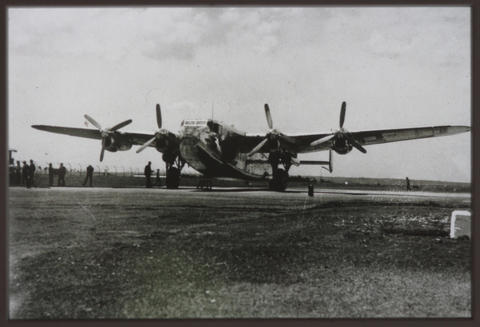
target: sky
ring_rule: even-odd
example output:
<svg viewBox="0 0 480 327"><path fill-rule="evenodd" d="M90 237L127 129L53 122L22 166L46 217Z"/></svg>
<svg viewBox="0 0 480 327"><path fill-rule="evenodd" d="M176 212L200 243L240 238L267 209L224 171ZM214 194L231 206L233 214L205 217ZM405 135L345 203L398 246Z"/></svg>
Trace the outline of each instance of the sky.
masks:
<svg viewBox="0 0 480 327"><path fill-rule="evenodd" d="M8 11L8 146L17 150L16 159L33 159L40 165L63 162L73 169L91 164L100 169L119 170L141 169L150 160L155 168L164 168L161 154L151 147L136 155L135 148L124 152L106 152L104 161L99 163L100 141L48 133L30 128L34 124L85 127L84 114L88 114L107 128L129 118L134 122L121 130L153 133L157 128L155 120L155 103L161 103L164 128L177 132L183 119L212 117L250 133L264 133L268 130L263 105L269 103L275 128L285 133L318 133L338 129L341 101L348 102L344 128L350 131L442 125L471 125L470 9L465 7L212 7L20 8L11 7ZM308 175L422 179L469 182L471 178L471 134L467 134L370 146L366 155L354 149L347 155L333 154L334 170L332 174L316 166L293 167L290 175ZM301 159L327 160L328 152L300 155Z"/></svg>

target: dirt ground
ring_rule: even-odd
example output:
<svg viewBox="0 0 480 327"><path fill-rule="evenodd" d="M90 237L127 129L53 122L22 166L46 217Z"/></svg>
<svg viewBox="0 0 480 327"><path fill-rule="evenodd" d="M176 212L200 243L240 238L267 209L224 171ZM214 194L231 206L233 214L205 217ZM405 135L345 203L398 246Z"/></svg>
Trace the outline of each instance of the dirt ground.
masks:
<svg viewBox="0 0 480 327"><path fill-rule="evenodd" d="M448 239L448 218L454 209L470 209L470 196L457 195L400 194L336 193L319 190L312 199L304 191L279 193L260 190L233 189L204 192L194 189L169 190L161 189L56 188L30 189L12 187L9 191L9 283L10 319L105 318L312 317L320 318L357 317L471 317L471 242L466 239Z"/></svg>

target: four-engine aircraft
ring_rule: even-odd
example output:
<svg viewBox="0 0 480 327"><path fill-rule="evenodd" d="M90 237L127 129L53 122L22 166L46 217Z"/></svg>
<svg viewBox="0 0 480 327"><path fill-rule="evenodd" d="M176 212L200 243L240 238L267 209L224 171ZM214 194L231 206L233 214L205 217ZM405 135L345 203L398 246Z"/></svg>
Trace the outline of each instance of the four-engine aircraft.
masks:
<svg viewBox="0 0 480 327"><path fill-rule="evenodd" d="M470 131L470 126L441 126L349 132L344 127L346 104L344 101L341 106L339 129L333 132L313 134L291 135L284 134L273 127L273 122L268 103L264 107L269 131L264 135L250 135L212 119L202 120L182 120L180 133L176 134L162 128L162 119L160 105L155 106L158 129L153 134L122 132L119 129L131 123L131 118L110 128L104 128L90 116L83 115L97 129L65 127L44 125L32 125L33 128L50 132L101 140L100 162L103 160L105 150L112 152L128 150L134 145L140 145L136 152L142 151L149 146L162 153L162 158L166 165L166 188L178 188L181 170L186 163L207 178L228 177L248 180L268 179L270 190L284 191L287 186L289 168L293 165L307 164L328 165L331 173L332 169L331 150L344 156L354 148L363 153L368 152L364 147L369 145L423 138L451 135ZM303 161L296 159L299 153L330 150L329 161Z"/></svg>

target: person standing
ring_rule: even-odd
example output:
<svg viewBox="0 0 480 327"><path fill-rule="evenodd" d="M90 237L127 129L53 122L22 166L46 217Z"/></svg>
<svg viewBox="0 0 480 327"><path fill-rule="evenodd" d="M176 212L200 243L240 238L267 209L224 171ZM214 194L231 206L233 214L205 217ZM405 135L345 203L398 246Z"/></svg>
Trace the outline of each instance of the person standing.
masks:
<svg viewBox="0 0 480 327"><path fill-rule="evenodd" d="M406 187L407 191L410 191L411 190L410 181L408 177L406 177Z"/></svg>
<svg viewBox="0 0 480 327"><path fill-rule="evenodd" d="M9 186L11 186L15 185L15 181L16 177L15 178L16 169L15 165L9 165L8 169L9 175L8 179L9 183Z"/></svg>
<svg viewBox="0 0 480 327"><path fill-rule="evenodd" d="M65 186L65 181L66 169L63 165L63 163L60 163L60 167L58 169L58 186Z"/></svg>
<svg viewBox="0 0 480 327"><path fill-rule="evenodd" d="M83 183L83 187L84 186L88 183L86 182L89 181L89 186L92 187L92 183L94 168L90 165L89 165L86 170L86 175L85 179Z"/></svg>
<svg viewBox="0 0 480 327"><path fill-rule="evenodd" d="M49 185L50 187L53 186L54 180L54 169L51 162L50 164L49 162L48 171Z"/></svg>
<svg viewBox="0 0 480 327"><path fill-rule="evenodd" d="M28 188L30 188L31 184L30 183L30 178L29 167L26 161L23 161L22 174L22 184Z"/></svg>
<svg viewBox="0 0 480 327"><path fill-rule="evenodd" d="M30 185L33 187L35 187L34 176L35 178L35 172L36 168L32 159L30 159L29 171L30 177L29 175L30 181Z"/></svg>
<svg viewBox="0 0 480 327"><path fill-rule="evenodd" d="M161 186L160 171L158 168L156 171L156 175L155 186Z"/></svg>
<svg viewBox="0 0 480 327"><path fill-rule="evenodd" d="M22 170L21 166L20 161L15 162L17 163L15 173L15 183L17 186L21 185L22 181Z"/></svg>
<svg viewBox="0 0 480 327"><path fill-rule="evenodd" d="M151 162L149 161L147 165L146 165L144 169L144 173L146 180L146 188L150 188L152 187L151 182L151 172L152 174Z"/></svg>
<svg viewBox="0 0 480 327"><path fill-rule="evenodd" d="M308 195L311 197L315 196L314 195L314 186L312 181L310 181L308 185Z"/></svg>

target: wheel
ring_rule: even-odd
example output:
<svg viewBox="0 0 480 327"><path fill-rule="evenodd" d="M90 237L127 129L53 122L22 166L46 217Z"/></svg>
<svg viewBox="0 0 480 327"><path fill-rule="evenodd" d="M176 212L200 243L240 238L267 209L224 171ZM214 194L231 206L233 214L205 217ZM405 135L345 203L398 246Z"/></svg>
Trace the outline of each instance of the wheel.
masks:
<svg viewBox="0 0 480 327"><path fill-rule="evenodd" d="M278 191L285 191L286 188L288 183L288 172L282 169L278 169L274 175L272 180L269 183L269 187L271 190Z"/></svg>
<svg viewBox="0 0 480 327"><path fill-rule="evenodd" d="M167 171L166 178L166 187L169 189L175 189L179 187L180 176L180 172L178 168L174 167L172 167Z"/></svg>

